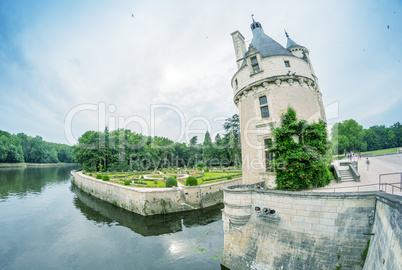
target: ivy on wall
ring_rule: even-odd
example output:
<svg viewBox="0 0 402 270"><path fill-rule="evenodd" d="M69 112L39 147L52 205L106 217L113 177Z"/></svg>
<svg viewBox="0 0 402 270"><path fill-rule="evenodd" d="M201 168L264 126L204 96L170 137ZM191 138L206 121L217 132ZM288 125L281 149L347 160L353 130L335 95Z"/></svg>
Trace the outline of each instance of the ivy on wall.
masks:
<svg viewBox="0 0 402 270"><path fill-rule="evenodd" d="M321 187L327 185L333 177L330 171L330 165L332 158L329 152L330 146L325 122L321 120L317 123L310 124L304 120L298 120L294 109L288 108L287 112L281 117L281 122L279 127L272 126L274 141L273 145L270 149L276 158L272 162L271 171L276 171L276 179L277 189L284 190L296 190L307 189L313 187Z"/></svg>

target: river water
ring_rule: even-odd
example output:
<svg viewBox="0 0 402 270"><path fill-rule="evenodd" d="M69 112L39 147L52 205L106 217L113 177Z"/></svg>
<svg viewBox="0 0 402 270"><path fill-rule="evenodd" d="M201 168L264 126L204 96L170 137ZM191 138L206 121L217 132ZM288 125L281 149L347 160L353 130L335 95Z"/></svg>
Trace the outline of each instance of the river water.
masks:
<svg viewBox="0 0 402 270"><path fill-rule="evenodd" d="M222 205L203 210L158 216L144 217L130 212L90 196L71 184L68 173L73 167L0 169L0 269L220 269L220 259L223 249L223 232L221 216Z"/></svg>

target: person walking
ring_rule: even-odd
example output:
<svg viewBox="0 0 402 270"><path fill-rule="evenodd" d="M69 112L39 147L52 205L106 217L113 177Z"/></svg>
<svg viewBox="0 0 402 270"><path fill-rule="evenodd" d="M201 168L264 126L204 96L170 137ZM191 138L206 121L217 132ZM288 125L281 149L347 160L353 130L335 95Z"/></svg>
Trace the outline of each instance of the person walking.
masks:
<svg viewBox="0 0 402 270"><path fill-rule="evenodd" d="M366 159L367 171L369 171L370 162L368 158Z"/></svg>

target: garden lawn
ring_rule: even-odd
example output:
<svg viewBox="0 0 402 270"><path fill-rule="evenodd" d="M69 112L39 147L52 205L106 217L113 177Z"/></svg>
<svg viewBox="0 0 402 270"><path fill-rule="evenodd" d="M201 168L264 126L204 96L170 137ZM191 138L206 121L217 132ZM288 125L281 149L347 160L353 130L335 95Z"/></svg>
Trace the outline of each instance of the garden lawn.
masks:
<svg viewBox="0 0 402 270"><path fill-rule="evenodd" d="M161 181L163 180L158 180L156 185L155 183L152 179L151 181L147 180L144 181L144 180L141 181L147 183L147 185L154 186L160 186L165 187L165 182Z"/></svg>
<svg viewBox="0 0 402 270"><path fill-rule="evenodd" d="M363 154L371 154L375 155L382 154L388 154L395 153L397 152L397 148L393 148L391 149L386 149L373 151L365 152L360 153Z"/></svg>

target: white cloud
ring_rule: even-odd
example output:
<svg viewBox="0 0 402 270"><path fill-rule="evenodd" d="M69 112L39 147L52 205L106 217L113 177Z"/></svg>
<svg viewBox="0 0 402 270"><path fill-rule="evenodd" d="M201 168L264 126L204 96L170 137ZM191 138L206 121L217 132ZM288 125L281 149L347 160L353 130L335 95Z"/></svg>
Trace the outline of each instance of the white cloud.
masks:
<svg viewBox="0 0 402 270"><path fill-rule="evenodd" d="M252 5L238 1L215 1L194 2L172 1L150 1L142 3L130 3L122 1L79 2L70 0L69 4L56 2L40 8L37 14L32 13L30 19L22 22L20 31L14 33L8 43L15 55L8 55L0 48L0 58L6 60L0 66L6 80L0 82L1 110L14 117L0 116L1 128L11 132L24 132L33 135L37 134L50 141L65 142L63 129L65 116L74 107L80 104L105 102L116 106L116 112L107 114L114 117L138 116L149 122L151 104L171 104L182 111L187 121L197 116L202 116L212 122L215 117L223 115L228 117L238 112L233 103L230 81L236 70L235 57L230 33L238 29L248 41L253 37L249 28L251 12L261 22L266 33L283 45L286 41L283 31L284 27L296 42L308 48L318 77L325 105L338 100L340 105L339 120L353 118L368 125L382 124L370 121L371 116L381 114L382 118L373 118L393 123L399 120L395 115L390 115L386 108L401 100L400 90L396 82L401 70L401 7L397 1L391 1L385 6L375 2L325 1L297 1L275 2L257 1ZM177 116L171 113L159 117L157 135L175 139L177 135ZM87 112L74 119L73 128L75 137L87 130L97 128L96 112ZM215 131L221 128L219 124L212 123Z"/></svg>

